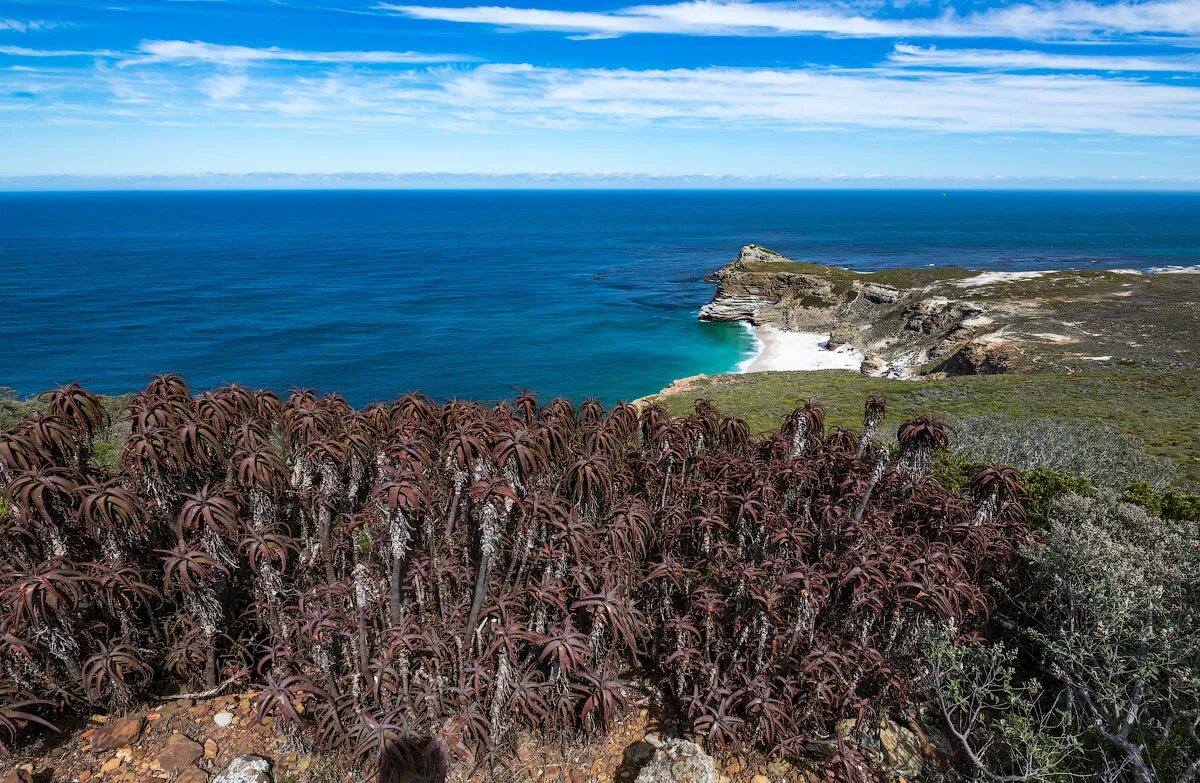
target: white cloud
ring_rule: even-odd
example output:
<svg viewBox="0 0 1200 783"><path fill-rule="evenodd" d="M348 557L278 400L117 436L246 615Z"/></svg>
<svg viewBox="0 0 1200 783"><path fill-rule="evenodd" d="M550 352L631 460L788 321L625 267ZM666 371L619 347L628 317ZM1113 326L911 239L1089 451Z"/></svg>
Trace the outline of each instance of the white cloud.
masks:
<svg viewBox="0 0 1200 783"><path fill-rule="evenodd" d="M237 75L225 75L208 78L201 83L200 90L214 101L225 101L230 100L242 94L250 82L248 77L242 73Z"/></svg>
<svg viewBox="0 0 1200 783"><path fill-rule="evenodd" d="M103 51L71 50L48 50L14 46L0 46L0 55L37 58L49 58L98 55L102 56L113 55L115 52Z"/></svg>
<svg viewBox="0 0 1200 783"><path fill-rule="evenodd" d="M1051 53L1023 50L967 49L945 49L897 44L888 59L890 63L901 66L1003 70L1048 70L1200 73L1200 55L1163 56L1100 55Z"/></svg>
<svg viewBox="0 0 1200 783"><path fill-rule="evenodd" d="M243 65L266 62L295 62L341 64L418 64L474 61L475 58L451 54L429 54L416 52L376 51L307 51L270 47L261 48L215 44L199 41L154 40L141 42L137 56L126 60L121 65L168 63L198 63L228 65Z"/></svg>
<svg viewBox="0 0 1200 783"><path fill-rule="evenodd" d="M700 35L771 35L826 34L867 37L917 35L929 22L913 24L903 20L885 20L839 11L836 7L785 3L716 2L709 0L669 4L636 6L609 13L563 11L492 6L453 8L380 3L375 8L424 19L495 25L522 29L559 31L588 36L609 36L633 33L670 33Z"/></svg>
<svg viewBox="0 0 1200 783"><path fill-rule="evenodd" d="M1085 39L1113 35L1188 36L1200 35L1200 0L1148 0L1144 2L1087 2L1083 0L1067 0L1066 2L1013 5L991 10L968 18L976 23L979 29L1002 35L1007 31L1015 37L1034 39Z"/></svg>
<svg viewBox="0 0 1200 783"><path fill-rule="evenodd" d="M54 27L52 23L40 20L20 20L8 18L0 18L0 30L9 30L19 32L37 31Z"/></svg>
<svg viewBox="0 0 1200 783"><path fill-rule="evenodd" d="M753 129L792 131L843 129L889 129L972 134L1021 132L1114 134L1200 138L1200 88L1134 79L1065 74L965 73L939 70L810 68L806 69L753 69L715 68L652 70L546 68L514 63L383 72L357 69L303 76L259 72L229 82L191 76L188 71L147 74L108 70L105 86L123 112L136 107L145 120L279 124L295 127L342 130L350 126L408 123L473 132L500 132L519 127L563 128L680 127L726 130Z"/></svg>
<svg viewBox="0 0 1200 783"><path fill-rule="evenodd" d="M909 18L869 13L884 6L879 3L861 3L861 11L847 4L812 2L748 2L744 0L693 0L668 4L633 6L611 12L583 12L497 6L439 7L382 2L375 8L423 19L494 25L518 29L560 31L588 38L641 33L700 35L824 35L866 37L1008 37L1042 40L1060 39L1077 40L1129 36L1200 36L1200 0L1154 0L1107 3L1076 0L1019 4L965 15L950 12Z"/></svg>

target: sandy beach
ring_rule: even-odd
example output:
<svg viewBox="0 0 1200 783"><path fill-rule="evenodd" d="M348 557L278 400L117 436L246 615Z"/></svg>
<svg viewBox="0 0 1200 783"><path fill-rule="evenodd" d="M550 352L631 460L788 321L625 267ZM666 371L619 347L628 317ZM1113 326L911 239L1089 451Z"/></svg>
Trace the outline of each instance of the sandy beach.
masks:
<svg viewBox="0 0 1200 783"><path fill-rule="evenodd" d="M816 333L784 331L770 325L754 326L748 324L759 346L758 354L744 361L739 367L739 372L746 373L769 371L799 371L837 369L858 370L864 357L861 353L847 346L843 346L833 351L827 350L828 336Z"/></svg>

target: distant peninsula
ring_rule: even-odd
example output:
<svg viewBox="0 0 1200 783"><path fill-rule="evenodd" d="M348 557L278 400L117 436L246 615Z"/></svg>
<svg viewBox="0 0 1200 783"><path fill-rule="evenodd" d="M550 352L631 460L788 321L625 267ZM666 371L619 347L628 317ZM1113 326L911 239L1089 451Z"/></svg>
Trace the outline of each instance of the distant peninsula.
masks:
<svg viewBox="0 0 1200 783"><path fill-rule="evenodd" d="M754 243L743 247L735 260L706 278L718 285L713 299L700 310L700 319L753 324L765 351L787 352L773 343L820 335L822 348L845 357L833 366L856 367L865 375L904 378L924 378L1021 372L1085 371L1105 366L1171 371L1196 369L1200 360L1200 278L1195 269L982 272L952 267L909 268L863 273L827 265L793 260ZM753 362L742 369L808 369L796 366L754 366Z"/></svg>

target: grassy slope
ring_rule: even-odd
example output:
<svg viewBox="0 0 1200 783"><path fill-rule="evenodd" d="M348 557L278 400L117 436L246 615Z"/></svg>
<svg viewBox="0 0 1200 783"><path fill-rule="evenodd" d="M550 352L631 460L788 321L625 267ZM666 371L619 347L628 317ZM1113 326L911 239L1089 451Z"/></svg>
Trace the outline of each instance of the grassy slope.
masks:
<svg viewBox="0 0 1200 783"><path fill-rule="evenodd" d="M940 380L902 381L869 377L846 371L780 372L717 376L697 380L684 391L661 398L673 413L689 411L698 397L710 397L722 410L744 417L757 432L772 428L798 403L810 398L824 402L829 426L861 426L862 404L869 394L884 394L888 400L888 425L891 430L910 413L930 412L949 417L997 413L1023 418L1070 418L1107 421L1140 440L1147 452L1173 459L1182 467L1190 484L1200 484L1200 371L1148 372L1133 368L1073 374L1021 374L954 377ZM33 410L44 409L44 401L18 401L0 399L0 429L6 429ZM128 397L104 398L114 426L100 436L99 443L118 443L128 430L120 420L120 411Z"/></svg>
<svg viewBox="0 0 1200 783"><path fill-rule="evenodd" d="M1147 452L1171 458L1182 467L1190 484L1200 484L1200 413L1199 372L1158 373L1118 370L1109 372L967 376L925 381L903 381L869 377L842 371L764 373L718 376L698 380L683 391L661 398L674 414L690 410L696 399L708 396L724 411L742 415L757 432L772 427L799 402L811 398L824 402L829 426L860 426L864 398L871 394L884 394L888 400L888 423L892 428L910 413L932 412L948 417L996 413L1022 418L1071 418L1107 421L1142 441Z"/></svg>

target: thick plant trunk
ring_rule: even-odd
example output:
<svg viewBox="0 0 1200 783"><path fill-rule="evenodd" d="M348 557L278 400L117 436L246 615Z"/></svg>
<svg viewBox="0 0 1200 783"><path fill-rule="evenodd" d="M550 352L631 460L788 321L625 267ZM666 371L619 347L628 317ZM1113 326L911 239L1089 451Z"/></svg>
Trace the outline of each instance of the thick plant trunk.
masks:
<svg viewBox="0 0 1200 783"><path fill-rule="evenodd" d="M872 494L879 481L881 480L887 468L887 460L881 450L878 455L869 480L862 496L852 515L852 520L856 522L861 520L869 503Z"/></svg>
<svg viewBox="0 0 1200 783"><path fill-rule="evenodd" d="M205 673L205 687L209 689L217 687L217 665L216 644L214 636L208 634L207 643Z"/></svg>
<svg viewBox="0 0 1200 783"><path fill-rule="evenodd" d="M473 639L486 587L491 558L489 553L484 553L481 559L473 594L472 602L467 623L467 635L468 641Z"/></svg>
<svg viewBox="0 0 1200 783"><path fill-rule="evenodd" d="M390 619L393 625L399 620L401 613L401 582L403 570L402 560L399 558L393 558L391 566L390 581Z"/></svg>
<svg viewBox="0 0 1200 783"><path fill-rule="evenodd" d="M807 438L807 423L802 420L797 422L792 438L790 449L790 457L794 458L799 456L803 453Z"/></svg>
<svg viewBox="0 0 1200 783"><path fill-rule="evenodd" d="M355 566L354 573L354 586L357 626L357 642L359 663L359 672L365 687L369 676L368 627L366 613L366 567L360 563Z"/></svg>
<svg viewBox="0 0 1200 783"><path fill-rule="evenodd" d="M461 497L461 490L456 490L452 498L447 518L444 529L444 540L449 541L453 533L456 520L457 511Z"/></svg>
<svg viewBox="0 0 1200 783"><path fill-rule="evenodd" d="M867 449L876 437L878 427L881 422L881 418L878 413L868 413L864 418L864 423L857 452L855 457L861 457L865 454Z"/></svg>
<svg viewBox="0 0 1200 783"><path fill-rule="evenodd" d="M485 502L479 513L481 522L480 539L480 562L467 624L467 639L468 645L472 642L486 589L492 557L499 543L501 532L501 520L499 512L491 502Z"/></svg>

